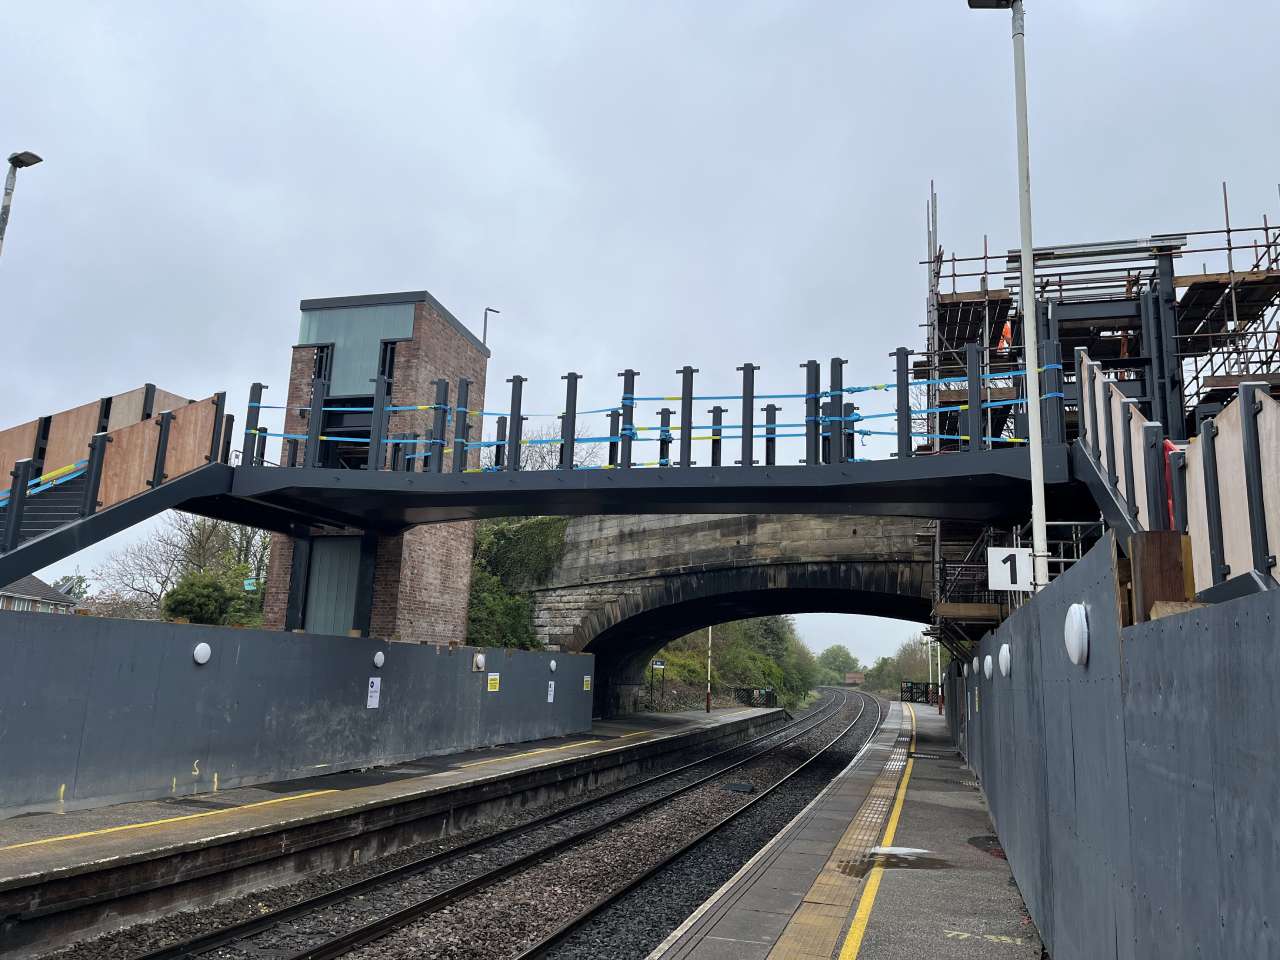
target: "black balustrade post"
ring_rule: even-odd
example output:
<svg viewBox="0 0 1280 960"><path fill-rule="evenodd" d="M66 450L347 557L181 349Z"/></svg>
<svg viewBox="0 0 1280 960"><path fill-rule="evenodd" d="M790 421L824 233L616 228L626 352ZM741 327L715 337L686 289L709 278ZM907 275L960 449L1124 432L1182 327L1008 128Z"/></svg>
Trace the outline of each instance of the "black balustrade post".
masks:
<svg viewBox="0 0 1280 960"><path fill-rule="evenodd" d="M659 446L659 462L661 466L670 466L670 454L672 441L671 426L671 421L674 411L664 407L659 411L660 421Z"/></svg>
<svg viewBox="0 0 1280 960"><path fill-rule="evenodd" d="M1258 418L1264 409L1257 393L1269 390L1267 383L1246 382L1238 386L1242 436L1243 467L1250 532L1253 569L1266 575L1276 565L1276 557L1270 552L1266 523L1262 459Z"/></svg>
<svg viewBox="0 0 1280 960"><path fill-rule="evenodd" d="M433 425L427 446L427 463L423 466L424 471L442 473L447 441L447 431L450 418L450 385L448 380L442 378L434 381L435 389Z"/></svg>
<svg viewBox="0 0 1280 960"><path fill-rule="evenodd" d="M1122 414L1121 427L1123 434L1121 440L1123 448L1123 461L1125 473L1125 481L1123 493L1127 507L1132 516L1136 516L1138 511L1138 501L1133 467L1135 458L1131 429L1134 401L1125 399L1122 403Z"/></svg>
<svg viewBox="0 0 1280 960"><path fill-rule="evenodd" d="M576 437L576 413L579 373L571 372L562 377L566 382L566 394L564 411L561 417L561 440L559 460L559 469L572 470L574 466Z"/></svg>
<svg viewBox="0 0 1280 960"><path fill-rule="evenodd" d="M1118 492L1119 478L1116 461L1116 443L1114 434L1112 394L1117 388L1112 381L1104 380L1102 392L1102 411L1104 427L1107 457L1107 466L1106 473L1108 484L1110 489Z"/></svg>
<svg viewBox="0 0 1280 960"><path fill-rule="evenodd" d="M373 471L382 470L385 463L386 429L388 420L386 408L388 397L388 380L383 374L374 379L374 389L370 421L370 435L366 469Z"/></svg>
<svg viewBox="0 0 1280 960"><path fill-rule="evenodd" d="M747 363L737 369L743 374L742 396L741 453L740 464L744 466L754 466L753 442L754 438L754 374L760 367L751 363Z"/></svg>
<svg viewBox="0 0 1280 960"><path fill-rule="evenodd" d="M266 447L268 436L268 431L264 426L257 428L257 441L255 447L253 459L253 465L257 466L265 464Z"/></svg>
<svg viewBox="0 0 1280 960"><path fill-rule="evenodd" d="M206 462L221 462L222 434L225 417L226 396L225 392L217 392L209 401L215 408L214 422L211 433L209 452L206 458Z"/></svg>
<svg viewBox="0 0 1280 960"><path fill-rule="evenodd" d="M299 452L299 442L297 438L287 438L285 442L287 450L287 466L294 468L298 466L300 461Z"/></svg>
<svg viewBox="0 0 1280 960"><path fill-rule="evenodd" d="M716 467L722 466L722 431L723 415L728 409L717 405L709 410L712 416L711 445L711 466Z"/></svg>
<svg viewBox="0 0 1280 960"><path fill-rule="evenodd" d="M153 467L152 477L147 486L155 488L161 485L166 478L165 468L167 457L168 442L174 415L172 411L163 411L154 421L159 431Z"/></svg>
<svg viewBox="0 0 1280 960"><path fill-rule="evenodd" d="M677 371L681 376L680 427L681 432L679 448L679 466L689 468L692 464L693 415L693 395L694 375L699 371L687 365Z"/></svg>
<svg viewBox="0 0 1280 960"><path fill-rule="evenodd" d="M765 415L766 430L765 435L765 465L771 467L776 465L776 429L777 414L780 408L777 404L770 403L761 408Z"/></svg>
<svg viewBox="0 0 1280 960"><path fill-rule="evenodd" d="M458 386L455 414L456 418L453 452L452 473L462 473L467 469L468 451L467 444L470 438L470 426L469 395L472 382L469 378L460 378Z"/></svg>
<svg viewBox="0 0 1280 960"><path fill-rule="evenodd" d="M30 458L17 461L11 471L11 482L8 502L5 511L5 523L3 539L3 552L13 551L19 544L19 536L26 503L26 496L34 470L34 463Z"/></svg>
<svg viewBox="0 0 1280 960"><path fill-rule="evenodd" d="M498 416L496 424L496 437L494 463L494 467L499 470L504 469L508 429L508 418L504 416Z"/></svg>
<svg viewBox="0 0 1280 960"><path fill-rule="evenodd" d="M828 434L829 452L828 463L833 464L841 464L845 461L844 446L844 426L842 416L844 395L843 380L843 367L847 361L840 358L832 358L830 362L830 375L829 390L831 399L830 404L830 417Z"/></svg>
<svg viewBox="0 0 1280 960"><path fill-rule="evenodd" d="M805 403L805 436L806 442L805 463L812 466L821 463L821 387L820 364L815 359L802 364L806 372Z"/></svg>
<svg viewBox="0 0 1280 960"><path fill-rule="evenodd" d="M619 409L609 411L608 418L609 422L608 463L609 467L617 467L619 458L620 438L620 427L621 415Z"/></svg>
<svg viewBox="0 0 1280 960"><path fill-rule="evenodd" d="M1162 424L1148 422L1143 425L1143 444L1145 492L1147 503L1147 529L1155 531L1168 530L1170 526L1169 511L1169 499L1165 480L1164 435Z"/></svg>
<svg viewBox="0 0 1280 960"><path fill-rule="evenodd" d="M244 439L242 448L241 464L250 465L253 461L263 393L267 387L263 384L256 382L250 386L249 400L246 414Z"/></svg>
<svg viewBox="0 0 1280 960"><path fill-rule="evenodd" d="M1094 370L1098 365L1092 361L1087 361L1084 366L1089 412L1089 448L1095 463L1101 465L1101 455L1103 439L1101 435L1099 425L1102 421L1100 417L1098 393L1095 388Z"/></svg>
<svg viewBox="0 0 1280 960"><path fill-rule="evenodd" d="M1088 436L1087 424L1088 416L1086 405L1087 387L1087 369L1086 350L1082 347L1076 347L1073 352L1075 378L1077 386L1077 420L1078 438L1087 450L1092 438Z"/></svg>
<svg viewBox="0 0 1280 960"><path fill-rule="evenodd" d="M620 452L618 467L622 469L630 468L632 461L632 444L634 435L635 387L637 372L629 368L619 375L623 378L623 392L621 408L622 414L622 421L619 446Z"/></svg>
<svg viewBox="0 0 1280 960"><path fill-rule="evenodd" d="M1177 532L1186 534L1188 528L1187 515L1187 503L1186 454L1182 451L1171 451L1168 458L1169 462L1170 489L1173 511L1173 529Z"/></svg>
<svg viewBox="0 0 1280 960"><path fill-rule="evenodd" d="M968 435L967 450L978 451L985 449L982 391L982 363L981 346L977 343L968 343L965 347L967 387L966 417L962 419L957 416L957 423L966 423L964 431Z"/></svg>
<svg viewBox="0 0 1280 960"><path fill-rule="evenodd" d="M388 469L393 472L401 471L403 451L405 444L396 441L407 439L403 434L397 434L387 438L389 448Z"/></svg>
<svg viewBox="0 0 1280 960"><path fill-rule="evenodd" d="M913 455L910 383L909 350L903 346L895 350L896 366L896 387L897 403L896 414L897 436L897 456L904 459Z"/></svg>
<svg viewBox="0 0 1280 960"><path fill-rule="evenodd" d="M107 444L113 441L106 432L99 432L93 436L90 442L85 474L85 484L79 516L88 516L96 512L99 504L99 496L104 460Z"/></svg>
<svg viewBox="0 0 1280 960"><path fill-rule="evenodd" d="M1217 426L1211 418L1202 422L1200 432L1203 482L1204 488L1207 532L1209 544L1212 583L1216 585L1226 580L1231 571L1225 560L1220 491L1217 465L1216 448Z"/></svg>
<svg viewBox="0 0 1280 960"><path fill-rule="evenodd" d="M522 410L522 393L523 383L528 379L519 375L515 375L507 381L511 384L511 398L509 414L508 441L508 455L504 468L509 471L520 471L522 446L521 448L523 419Z"/></svg>
<svg viewBox="0 0 1280 960"><path fill-rule="evenodd" d="M1040 354L1046 367L1044 381L1045 388L1044 395L1047 402L1044 409L1044 443L1059 444L1065 442L1065 412L1064 381L1061 345L1056 339L1045 343Z"/></svg>
<svg viewBox="0 0 1280 960"><path fill-rule="evenodd" d="M842 430L844 434L844 442L845 462L853 461L856 449L855 416L857 412L857 405L851 402L845 402L842 408Z"/></svg>
<svg viewBox="0 0 1280 960"><path fill-rule="evenodd" d="M310 468L318 467L321 461L320 440L323 422L323 409L327 401L329 385L328 381L316 377L312 383L312 394L309 412L306 445L304 452L304 466Z"/></svg>

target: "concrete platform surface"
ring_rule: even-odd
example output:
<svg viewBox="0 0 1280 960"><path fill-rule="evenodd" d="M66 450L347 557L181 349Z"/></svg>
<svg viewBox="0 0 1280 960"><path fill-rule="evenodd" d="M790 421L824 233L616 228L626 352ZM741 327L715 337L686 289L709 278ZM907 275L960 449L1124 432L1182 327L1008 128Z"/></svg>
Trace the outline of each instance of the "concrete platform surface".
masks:
<svg viewBox="0 0 1280 960"><path fill-rule="evenodd" d="M60 813L23 814L0 821L0 890L56 875L96 869L108 863L120 863L291 827L523 774L536 769L604 755L774 713L783 716L779 709L740 708L728 710L633 715L618 721L596 721L588 734L471 751L389 766L258 785L198 795L126 803Z"/></svg>
<svg viewBox="0 0 1280 960"><path fill-rule="evenodd" d="M948 736L944 722L932 708L893 703L883 725L864 750L806 809L650 955L650 960L900 960L928 957L943 960L986 957L1039 960L1042 949L998 844L980 791Z"/></svg>

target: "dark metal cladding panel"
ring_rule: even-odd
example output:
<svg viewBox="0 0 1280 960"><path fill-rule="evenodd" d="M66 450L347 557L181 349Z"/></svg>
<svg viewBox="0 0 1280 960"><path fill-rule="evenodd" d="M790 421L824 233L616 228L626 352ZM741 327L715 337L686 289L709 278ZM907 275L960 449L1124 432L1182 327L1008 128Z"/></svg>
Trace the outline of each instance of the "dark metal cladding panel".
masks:
<svg viewBox="0 0 1280 960"><path fill-rule="evenodd" d="M64 802L71 808L99 802L210 792L215 774L220 788L390 763L481 746L564 735L589 729L592 699L582 680L595 669L592 655L489 649L485 671L472 671L472 648L449 648L357 638L9 612L0 642L0 656L16 668L0 674L0 809L10 812L55 803L65 783ZM192 650L203 640L213 649L208 664L196 665ZM378 708L367 707L369 678L381 679ZM487 674L498 673L498 691L487 690ZM381 670L372 663L378 650L386 655ZM554 703L548 703L548 682L555 681Z"/></svg>
<svg viewBox="0 0 1280 960"><path fill-rule="evenodd" d="M1142 939L1174 937L1191 956L1280 956L1280 775L1275 760L1280 751L1280 665L1276 655L1277 626L1280 622L1280 594L1268 592L1126 629L1128 754L1134 804L1133 824L1135 868L1153 870L1159 878L1138 902L1138 931ZM1138 956L1159 956L1154 947Z"/></svg>

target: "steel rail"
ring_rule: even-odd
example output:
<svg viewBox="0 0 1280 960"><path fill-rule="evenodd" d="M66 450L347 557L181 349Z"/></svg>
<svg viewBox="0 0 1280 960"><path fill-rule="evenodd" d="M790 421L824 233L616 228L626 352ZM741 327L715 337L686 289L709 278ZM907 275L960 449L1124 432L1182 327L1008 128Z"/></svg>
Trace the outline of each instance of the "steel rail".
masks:
<svg viewBox="0 0 1280 960"><path fill-rule="evenodd" d="M579 928L694 848L728 825L823 755L847 735L859 721L866 709L866 701L870 700L877 705L877 719L874 730L878 728L883 717L883 711L879 699L860 693L865 700L857 717L834 738L811 757L781 779L754 797L750 801L713 824L621 887L605 895L533 945L525 949L510 960L533 960L544 955Z"/></svg>
<svg viewBox="0 0 1280 960"><path fill-rule="evenodd" d="M831 703L823 705L813 713L792 721L779 728L699 759L576 802L560 809L473 840L454 848L425 856L283 907L277 908L253 918L223 927L147 953L137 955L131 960L180 960L201 955L233 942L254 936L288 920L391 882L400 880L470 854L483 847L503 842L527 831L567 817L586 809L680 775L690 770L787 733L820 716L817 724L823 722L847 701L842 701L837 705L834 696ZM712 776L734 767L726 766L716 771ZM800 736L812 726L795 735Z"/></svg>
<svg viewBox="0 0 1280 960"><path fill-rule="evenodd" d="M788 744L828 721L849 701L842 691L842 699L835 708L785 739L661 796L644 802L619 816L545 845L508 863L463 881L398 910L309 948L287 955L283 960L332 960L405 926L422 916L435 912L495 883L551 858L558 853L611 829L675 798L720 777L724 774Z"/></svg>

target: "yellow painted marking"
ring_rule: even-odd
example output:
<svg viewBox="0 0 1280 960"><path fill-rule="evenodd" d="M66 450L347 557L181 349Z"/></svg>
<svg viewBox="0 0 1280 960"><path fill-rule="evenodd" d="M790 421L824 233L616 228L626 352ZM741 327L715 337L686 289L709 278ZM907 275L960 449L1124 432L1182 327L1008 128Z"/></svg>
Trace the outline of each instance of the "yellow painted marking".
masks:
<svg viewBox="0 0 1280 960"><path fill-rule="evenodd" d="M58 793L58 803L60 804L64 803L65 798L66 784L64 783L60 785Z"/></svg>
<svg viewBox="0 0 1280 960"><path fill-rule="evenodd" d="M199 819L271 805L334 793L339 791L332 789L307 792L292 796L262 801L229 808L133 824L129 824L24 842L0 847L0 851L47 844L96 836Z"/></svg>
<svg viewBox="0 0 1280 960"><path fill-rule="evenodd" d="M839 960L856 960L862 943L884 871L878 862L869 873L852 924L840 951ZM892 811L880 846L892 846L905 798L914 760L909 755ZM916 716L911 705L905 704L906 709L911 713L912 733L909 751L914 754L916 739Z"/></svg>
<svg viewBox="0 0 1280 960"><path fill-rule="evenodd" d="M213 792L217 792L218 788L218 773L215 771L213 775Z"/></svg>
<svg viewBox="0 0 1280 960"><path fill-rule="evenodd" d="M571 744L548 748L542 748L518 754L501 756L459 765L459 768L466 768L504 761L518 759L542 754L570 749L587 744L599 742L599 740L594 739L575 742Z"/></svg>

